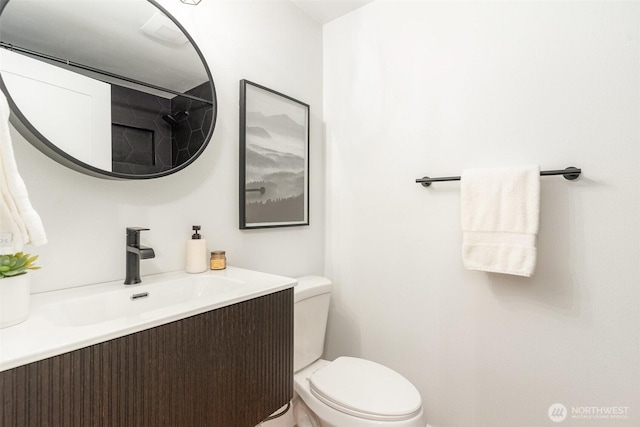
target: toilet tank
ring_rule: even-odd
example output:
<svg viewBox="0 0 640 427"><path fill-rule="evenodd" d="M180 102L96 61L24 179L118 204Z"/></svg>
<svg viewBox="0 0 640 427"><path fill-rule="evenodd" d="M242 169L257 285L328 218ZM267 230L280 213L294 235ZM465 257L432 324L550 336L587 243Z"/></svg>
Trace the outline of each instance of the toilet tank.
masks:
<svg viewBox="0 0 640 427"><path fill-rule="evenodd" d="M318 276L306 276L297 278L298 282L294 289L294 372L304 368L320 358L323 352L332 283L329 279Z"/></svg>

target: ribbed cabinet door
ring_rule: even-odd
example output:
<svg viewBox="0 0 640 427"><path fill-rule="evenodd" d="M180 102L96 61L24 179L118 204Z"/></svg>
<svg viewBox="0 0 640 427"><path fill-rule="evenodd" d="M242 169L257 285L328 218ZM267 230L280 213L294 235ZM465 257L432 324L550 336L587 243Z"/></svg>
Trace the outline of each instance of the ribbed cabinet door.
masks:
<svg viewBox="0 0 640 427"><path fill-rule="evenodd" d="M164 325L6 371L0 373L0 426L101 426L105 427L172 426L253 427L291 399L293 392L293 289L282 291Z"/></svg>

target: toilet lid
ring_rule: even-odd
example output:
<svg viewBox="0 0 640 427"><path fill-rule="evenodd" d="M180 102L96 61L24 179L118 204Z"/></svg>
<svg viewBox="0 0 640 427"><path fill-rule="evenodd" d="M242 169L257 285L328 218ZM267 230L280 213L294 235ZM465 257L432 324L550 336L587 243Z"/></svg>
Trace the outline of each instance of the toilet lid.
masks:
<svg viewBox="0 0 640 427"><path fill-rule="evenodd" d="M387 367L368 360L349 357L340 357L325 367L315 372L309 379L311 392L320 400L329 406L339 411L365 419L385 421L398 421L412 418L420 412L422 404L419 392L408 380L398 373Z"/></svg>

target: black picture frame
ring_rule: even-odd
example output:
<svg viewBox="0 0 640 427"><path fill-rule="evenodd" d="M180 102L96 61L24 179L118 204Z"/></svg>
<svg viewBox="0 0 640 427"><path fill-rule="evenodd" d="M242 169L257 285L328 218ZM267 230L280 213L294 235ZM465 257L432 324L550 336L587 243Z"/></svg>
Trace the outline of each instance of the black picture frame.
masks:
<svg viewBox="0 0 640 427"><path fill-rule="evenodd" d="M239 158L239 229L248 229L305 226L309 226L309 142L310 106L305 103L261 85L242 79L240 83Z"/></svg>

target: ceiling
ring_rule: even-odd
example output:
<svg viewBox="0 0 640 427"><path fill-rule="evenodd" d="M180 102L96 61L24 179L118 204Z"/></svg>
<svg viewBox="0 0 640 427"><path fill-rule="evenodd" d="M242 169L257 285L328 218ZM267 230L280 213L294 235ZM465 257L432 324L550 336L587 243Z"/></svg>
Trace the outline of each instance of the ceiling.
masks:
<svg viewBox="0 0 640 427"><path fill-rule="evenodd" d="M374 0L291 0L291 1L313 19L323 25L348 13L364 5L372 2Z"/></svg>

